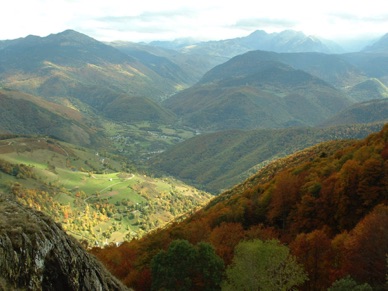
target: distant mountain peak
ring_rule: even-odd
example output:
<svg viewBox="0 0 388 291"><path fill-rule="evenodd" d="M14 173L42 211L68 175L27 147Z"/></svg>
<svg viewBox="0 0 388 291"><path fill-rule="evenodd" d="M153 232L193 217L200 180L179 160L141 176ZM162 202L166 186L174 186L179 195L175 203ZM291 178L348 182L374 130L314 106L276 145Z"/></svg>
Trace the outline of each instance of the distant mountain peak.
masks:
<svg viewBox="0 0 388 291"><path fill-rule="evenodd" d="M382 53L387 53L388 55L388 33L387 33L384 35L374 43L371 45L366 47L363 51L365 52Z"/></svg>
<svg viewBox="0 0 388 291"><path fill-rule="evenodd" d="M98 41L86 35L81 33L74 30L69 29L62 32L55 34L51 34L45 38L47 39L45 40L54 41L67 41L73 44L82 44L99 43Z"/></svg>

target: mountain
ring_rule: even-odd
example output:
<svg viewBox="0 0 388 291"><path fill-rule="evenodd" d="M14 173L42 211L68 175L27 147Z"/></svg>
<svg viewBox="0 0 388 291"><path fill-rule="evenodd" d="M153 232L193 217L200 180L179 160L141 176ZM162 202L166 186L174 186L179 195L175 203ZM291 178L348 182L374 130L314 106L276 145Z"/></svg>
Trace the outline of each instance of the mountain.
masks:
<svg viewBox="0 0 388 291"><path fill-rule="evenodd" d="M139 98L147 98L157 102L175 92L179 88L187 86L181 79L168 78L161 67L154 71L136 59L112 47L97 41L87 36L71 30L68 30L58 34L54 34L44 37L29 36L25 38L5 42L1 45L0 64L1 86L40 96L60 103L63 99L76 99L101 112L115 100L120 99L131 103L131 98L137 97L135 104L139 104ZM143 103L150 103L146 99ZM115 116L119 119L120 115Z"/></svg>
<svg viewBox="0 0 388 291"><path fill-rule="evenodd" d="M236 247L241 241L258 239L264 241L276 239L285 244L307 272L308 279L301 290L326 290L337 280L349 276L362 284L367 283L377 290L386 290L386 254L388 250L388 239L386 232L388 225L387 189L388 129L387 124L380 132L375 133L360 141L334 141L320 144L271 163L243 183L216 197L204 208L186 218L141 239L126 243L117 248L93 251L104 263L112 271L129 286L136 286L138 290L146 290L152 285L151 262L158 253L167 249L172 242L186 240L191 243L209 242L228 267L233 261Z"/></svg>
<svg viewBox="0 0 388 291"><path fill-rule="evenodd" d="M138 60L149 68L153 70L163 77L180 82L182 84L192 85L202 77L204 68L211 69L209 62L206 57L185 54L178 51L151 44L137 43L119 41L108 43L108 44L116 48L122 52Z"/></svg>
<svg viewBox="0 0 388 291"><path fill-rule="evenodd" d="M388 86L388 33L374 43L363 50L359 52L340 55L343 59L352 64L367 74L370 78L377 78L386 86Z"/></svg>
<svg viewBox="0 0 388 291"><path fill-rule="evenodd" d="M253 58L257 61L274 61L286 64L296 69L302 70L316 77L317 77L338 88L342 88L357 84L358 83L367 79L367 75L361 70L352 64L343 59L342 55L338 55L318 53L278 53L267 51L256 50L239 56L239 58L244 59L247 64L249 62L249 58ZM209 72L205 75L211 76L211 72ZM214 70L211 71L217 73L220 71Z"/></svg>
<svg viewBox="0 0 388 291"><path fill-rule="evenodd" d="M333 42L321 40L313 36L307 36L302 32L291 30L287 30L279 32L269 33L262 30L257 30L244 37L214 41L200 42L190 39L179 39L172 41L154 41L149 44L151 45L186 52L202 52L206 51L211 52L215 56L222 56L231 58L236 55L244 53L251 50L262 50L280 52L313 52L336 53L341 52L341 47Z"/></svg>
<svg viewBox="0 0 388 291"><path fill-rule="evenodd" d="M312 125L317 124L351 104L350 100L341 92L320 79L304 71L295 69L288 65L278 61L271 60L263 60L261 52L250 52L236 57L225 63L216 67L205 74L197 84L176 94L165 101L164 105L178 115L182 120L183 124L204 130L215 130L266 127L283 127L301 125Z"/></svg>
<svg viewBox="0 0 388 291"><path fill-rule="evenodd" d="M316 37L312 36L307 36L303 33L298 31L290 30L286 30L281 32L269 33L269 34L262 30L258 30L245 37L239 39L246 47L252 50L261 50L279 52L314 52L331 53L340 52L337 50L333 51L334 46L332 42L330 47L322 41ZM336 49L340 49L338 45L337 45Z"/></svg>
<svg viewBox="0 0 388 291"><path fill-rule="evenodd" d="M279 52L312 52L337 53L341 50L338 45L334 45L333 42L325 42L313 36L307 36L302 32L291 30L287 30L280 32L268 33L262 30L257 30L247 36L243 37L215 41L199 42L196 43L192 41L188 43L186 42L152 42L151 45L166 47L181 51L188 53L207 53L216 57L230 58L240 54L242 54L252 50L261 50Z"/></svg>
<svg viewBox="0 0 388 291"><path fill-rule="evenodd" d="M377 109L380 103L376 103L374 107L375 111L382 112L376 120L368 118L374 115L367 111L364 116L364 120L349 119L348 126L339 126L327 128L299 128L277 129L259 129L246 131L238 130L231 130L199 135L176 145L149 160L150 167L154 170L164 174L171 175L207 191L217 194L243 181L269 162L280 157L285 156L313 145L324 141L346 139L360 139L382 128L382 123L355 126L353 123L364 123L368 122L386 120L388 115L385 109ZM338 121L336 124L333 117L333 122L326 125L342 124ZM350 108L348 112L352 112Z"/></svg>
<svg viewBox="0 0 388 291"><path fill-rule="evenodd" d="M100 108L102 114L106 117L114 121L121 122L126 122L130 123L139 122L148 122L162 124L171 124L176 120L176 116L170 111L164 108L157 102L151 99L146 97L134 96L129 96L125 94L118 95L112 93L113 96L118 96L104 106ZM96 95L100 95L97 92Z"/></svg>
<svg viewBox="0 0 388 291"><path fill-rule="evenodd" d="M0 133L6 133L30 135L41 135L54 136L60 139L77 144L87 146L98 144L104 144L105 136L104 132L99 127L99 121L91 115L86 115L72 107L51 102L39 97L13 90L5 89L0 89L0 113L2 117L0 121Z"/></svg>
<svg viewBox="0 0 388 291"><path fill-rule="evenodd" d="M368 46L363 49L363 52L372 53L387 53L388 51L388 32L374 43Z"/></svg>
<svg viewBox="0 0 388 291"><path fill-rule="evenodd" d="M328 120L321 124L325 126L330 126L342 124L362 124L374 122L388 122L388 99L386 98L384 99L372 100L354 104L351 107L347 108Z"/></svg>
<svg viewBox="0 0 388 291"><path fill-rule="evenodd" d="M368 101L368 100L388 98L388 89L380 80L375 78L372 78L365 81L359 83L348 89L347 92L350 97L359 102L364 101Z"/></svg>
<svg viewBox="0 0 388 291"><path fill-rule="evenodd" d="M192 64L195 69L203 74L215 66L221 64L238 55L254 50L259 50L281 52L312 52L335 53L342 52L341 48L333 42L321 40L313 36L306 36L301 32L290 30L283 31L278 33L268 33L261 30L257 30L249 35L242 37L215 41L199 42L192 40L184 39L180 39L172 41L153 41L149 45L177 51L196 60Z"/></svg>
<svg viewBox="0 0 388 291"><path fill-rule="evenodd" d="M62 230L61 226L42 213L21 205L1 193L0 198L1 217L0 222L0 290L129 290L108 272L92 255L88 254L78 242L69 236Z"/></svg>

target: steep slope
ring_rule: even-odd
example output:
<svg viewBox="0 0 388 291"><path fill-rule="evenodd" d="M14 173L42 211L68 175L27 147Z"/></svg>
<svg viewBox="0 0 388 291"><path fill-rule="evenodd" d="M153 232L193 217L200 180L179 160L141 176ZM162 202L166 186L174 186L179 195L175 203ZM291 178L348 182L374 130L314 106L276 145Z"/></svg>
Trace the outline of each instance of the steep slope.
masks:
<svg viewBox="0 0 388 291"><path fill-rule="evenodd" d="M268 51L255 50L238 56L239 59L247 65L249 65L251 57L252 58L257 61L275 61L284 63L296 69L302 70L314 76L319 78L336 87L341 88L347 87L358 83L367 79L367 77L363 71L347 61L340 55L307 52L293 53L279 53ZM204 75L204 81L207 78L211 78L213 73L219 74L219 71L213 70ZM227 71L223 70L227 73L232 74L234 71Z"/></svg>
<svg viewBox="0 0 388 291"><path fill-rule="evenodd" d="M358 53L346 54L342 55L341 58L352 64L360 70L364 72L368 76L372 78L376 78L380 80L385 86L388 86L388 52L386 51L382 53L368 53L362 52Z"/></svg>
<svg viewBox="0 0 388 291"><path fill-rule="evenodd" d="M342 124L358 124L376 122L388 122L388 99L386 98L384 99L374 100L358 103L348 108L326 121L321 125L325 126L330 126Z"/></svg>
<svg viewBox="0 0 388 291"><path fill-rule="evenodd" d="M7 290L128 290L116 279L94 258L83 249L80 244L66 234L59 225L45 215L41 213L20 205L0 193L0 271L0 289Z"/></svg>
<svg viewBox="0 0 388 291"><path fill-rule="evenodd" d="M122 121L130 123L143 121L160 124L170 124L176 120L176 117L174 113L162 107L160 104L149 98L137 96L130 96L122 94L113 100L107 105L102 107L101 110L102 114L108 118L115 121Z"/></svg>
<svg viewBox="0 0 388 291"><path fill-rule="evenodd" d="M147 98L158 101L177 91L177 88L184 86L181 80L174 80L158 74L163 70L155 71L143 64L138 60L112 47L97 41L87 36L70 30L57 34L53 34L43 38L32 36L3 43L0 56L0 74L2 86L41 96L56 101L71 97L76 98L100 111L118 98Z"/></svg>
<svg viewBox="0 0 388 291"><path fill-rule="evenodd" d="M1 117L0 124L0 133L27 134L33 134L53 136L66 141L85 146L104 142L104 133L99 128L97 120L89 115L85 115L79 111L73 108L48 101L42 98L16 91L0 89L0 113Z"/></svg>
<svg viewBox="0 0 388 291"><path fill-rule="evenodd" d="M119 41L117 42L107 43L128 55L137 59L146 66L159 74L161 76L173 80L178 83L191 85L200 79L207 68L211 70L211 68L206 57L201 60L200 56L196 57L187 55L176 50L160 47L156 45L149 45L141 43L137 43Z"/></svg>
<svg viewBox="0 0 388 291"><path fill-rule="evenodd" d="M143 235L156 227L164 225L178 216L206 203L210 199L211 195L189 186L178 180L171 178L153 178L128 169L129 166L122 157L113 156L104 150L98 151L80 147L42 136L31 138L0 135L0 191L11 194L21 203L43 212L62 225L64 230L78 239L85 241L90 245L116 243Z"/></svg>
<svg viewBox="0 0 388 291"><path fill-rule="evenodd" d="M354 65L366 73L369 77L376 78L383 82L385 86L388 86L388 34L386 34L383 36L373 44L367 47L362 51L357 53L345 54L341 56L343 59Z"/></svg>
<svg viewBox="0 0 388 291"><path fill-rule="evenodd" d="M388 89L380 80L373 78L362 82L354 86L347 90L348 95L355 100L359 102L371 100L376 99L388 98Z"/></svg>
<svg viewBox="0 0 388 291"><path fill-rule="evenodd" d="M314 125L333 115L340 110L350 105L351 101L341 92L320 79L300 70L295 69L279 61L263 60L262 55L255 52L236 57L225 63L216 67L207 73L196 85L173 96L163 103L183 119L184 124L206 130L270 127L274 128L301 125Z"/></svg>
<svg viewBox="0 0 388 291"><path fill-rule="evenodd" d="M252 130L248 131L234 130L199 135L176 145L156 156L149 161L151 167L159 172L174 176L180 179L216 194L243 181L270 161L327 140L350 139L358 139L363 138L373 132L379 131L384 123L357 126L352 124L357 122L351 122L349 126L339 126L328 128L301 128L279 129L272 130L268 129ZM381 116L382 120L387 119L388 113L380 108L381 112L386 117ZM369 114L368 110L365 116L374 116ZM375 109L380 106L375 103Z"/></svg>
<svg viewBox="0 0 388 291"><path fill-rule="evenodd" d="M387 33L384 35L374 43L370 45L363 49L363 52L374 53L387 53L388 51L388 33Z"/></svg>
<svg viewBox="0 0 388 291"><path fill-rule="evenodd" d="M387 195L388 167L388 124L379 133L373 134L361 141L345 142L329 142L318 145L272 163L243 183L215 198L203 209L183 220L149 235L141 240L131 242L110 250L96 250L95 253L130 286L137 286L139 290L146 290L148 280L152 280L149 270L152 258L160 250L166 249L171 242L178 239L185 239L194 244L203 241L211 243L227 265L232 262L234 247L243 239L257 239L266 240L276 238L287 244L299 262L303 264L309 278L302 290L326 290L336 280L349 275L358 282L367 283L378 290L386 289L386 254L388 250L388 238L386 230L388 226L388 199ZM139 263L125 259L129 256L139 258ZM117 268L118 264L131 267L127 269ZM121 258L120 262L114 261L109 257Z"/></svg>

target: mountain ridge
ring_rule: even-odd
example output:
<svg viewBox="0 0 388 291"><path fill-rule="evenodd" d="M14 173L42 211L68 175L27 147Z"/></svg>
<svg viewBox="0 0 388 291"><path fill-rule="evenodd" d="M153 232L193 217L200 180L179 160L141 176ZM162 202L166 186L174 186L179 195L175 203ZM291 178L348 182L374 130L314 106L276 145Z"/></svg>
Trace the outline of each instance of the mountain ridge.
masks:
<svg viewBox="0 0 388 291"><path fill-rule="evenodd" d="M150 159L150 166L159 172L173 176L211 192L217 194L241 182L259 169L275 159L288 155L318 143L331 140L338 140L359 139L379 130L383 127L384 122L367 124L334 126L330 127L322 128L298 128L276 129L230 130L200 135L185 141Z"/></svg>
<svg viewBox="0 0 388 291"><path fill-rule="evenodd" d="M263 60L261 52L251 52L233 58L225 63L214 68L207 73L203 77L197 84L170 97L162 103L181 118L183 123L192 127L198 127L204 130L219 130L243 128L270 127L270 128L309 125L317 124L353 102L342 92L326 82L304 71L292 67L279 61L266 58Z"/></svg>

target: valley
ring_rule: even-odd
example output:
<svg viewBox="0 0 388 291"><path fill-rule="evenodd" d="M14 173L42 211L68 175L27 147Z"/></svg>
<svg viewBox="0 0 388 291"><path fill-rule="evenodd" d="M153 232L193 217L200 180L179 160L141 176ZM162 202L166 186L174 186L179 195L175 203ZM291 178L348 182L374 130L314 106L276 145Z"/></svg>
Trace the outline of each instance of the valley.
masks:
<svg viewBox="0 0 388 291"><path fill-rule="evenodd" d="M0 141L1 182L0 187L4 192L11 192L19 202L47 213L58 222L62 223L62 227L70 234L91 246L96 245L102 246L114 242L120 242L140 237L149 231L157 227L161 227L178 216L183 215L204 204L210 199L210 195L180 182L172 178L157 179L138 172L126 172L126 165L121 162L118 157L107 155L43 137L34 138L19 138L5 139Z"/></svg>
<svg viewBox="0 0 388 291"><path fill-rule="evenodd" d="M375 238L380 242L377 272L372 281L359 267L366 262L355 255L359 249L366 258L373 252L361 247L366 231L379 231L387 226L387 196L388 48L385 35L358 52L345 53L335 44L295 31L268 33L258 30L244 37L226 40L201 42L157 41L148 43L102 42L71 29L44 37L33 36L0 42L0 206L32 214L42 212L53 220L49 233L63 231L97 258L128 287L137 290L150 290L158 277L153 276L155 261L176 248L184 248L199 260L210 261L220 268L220 281L234 258L234 248L244 239L272 241L273 245L282 244L295 258L311 280L304 283L302 290L324 290L348 273L361 282L383 289L383 271L386 236ZM2 226L4 238L18 245L28 231ZM194 290L200 290L207 282L201 271L204 264L195 265ZM321 253L320 244L329 252L320 259L323 265L310 263L314 252ZM0 277L0 288L5 285L8 279ZM304 256L303 250L307 245L312 251Z"/></svg>

